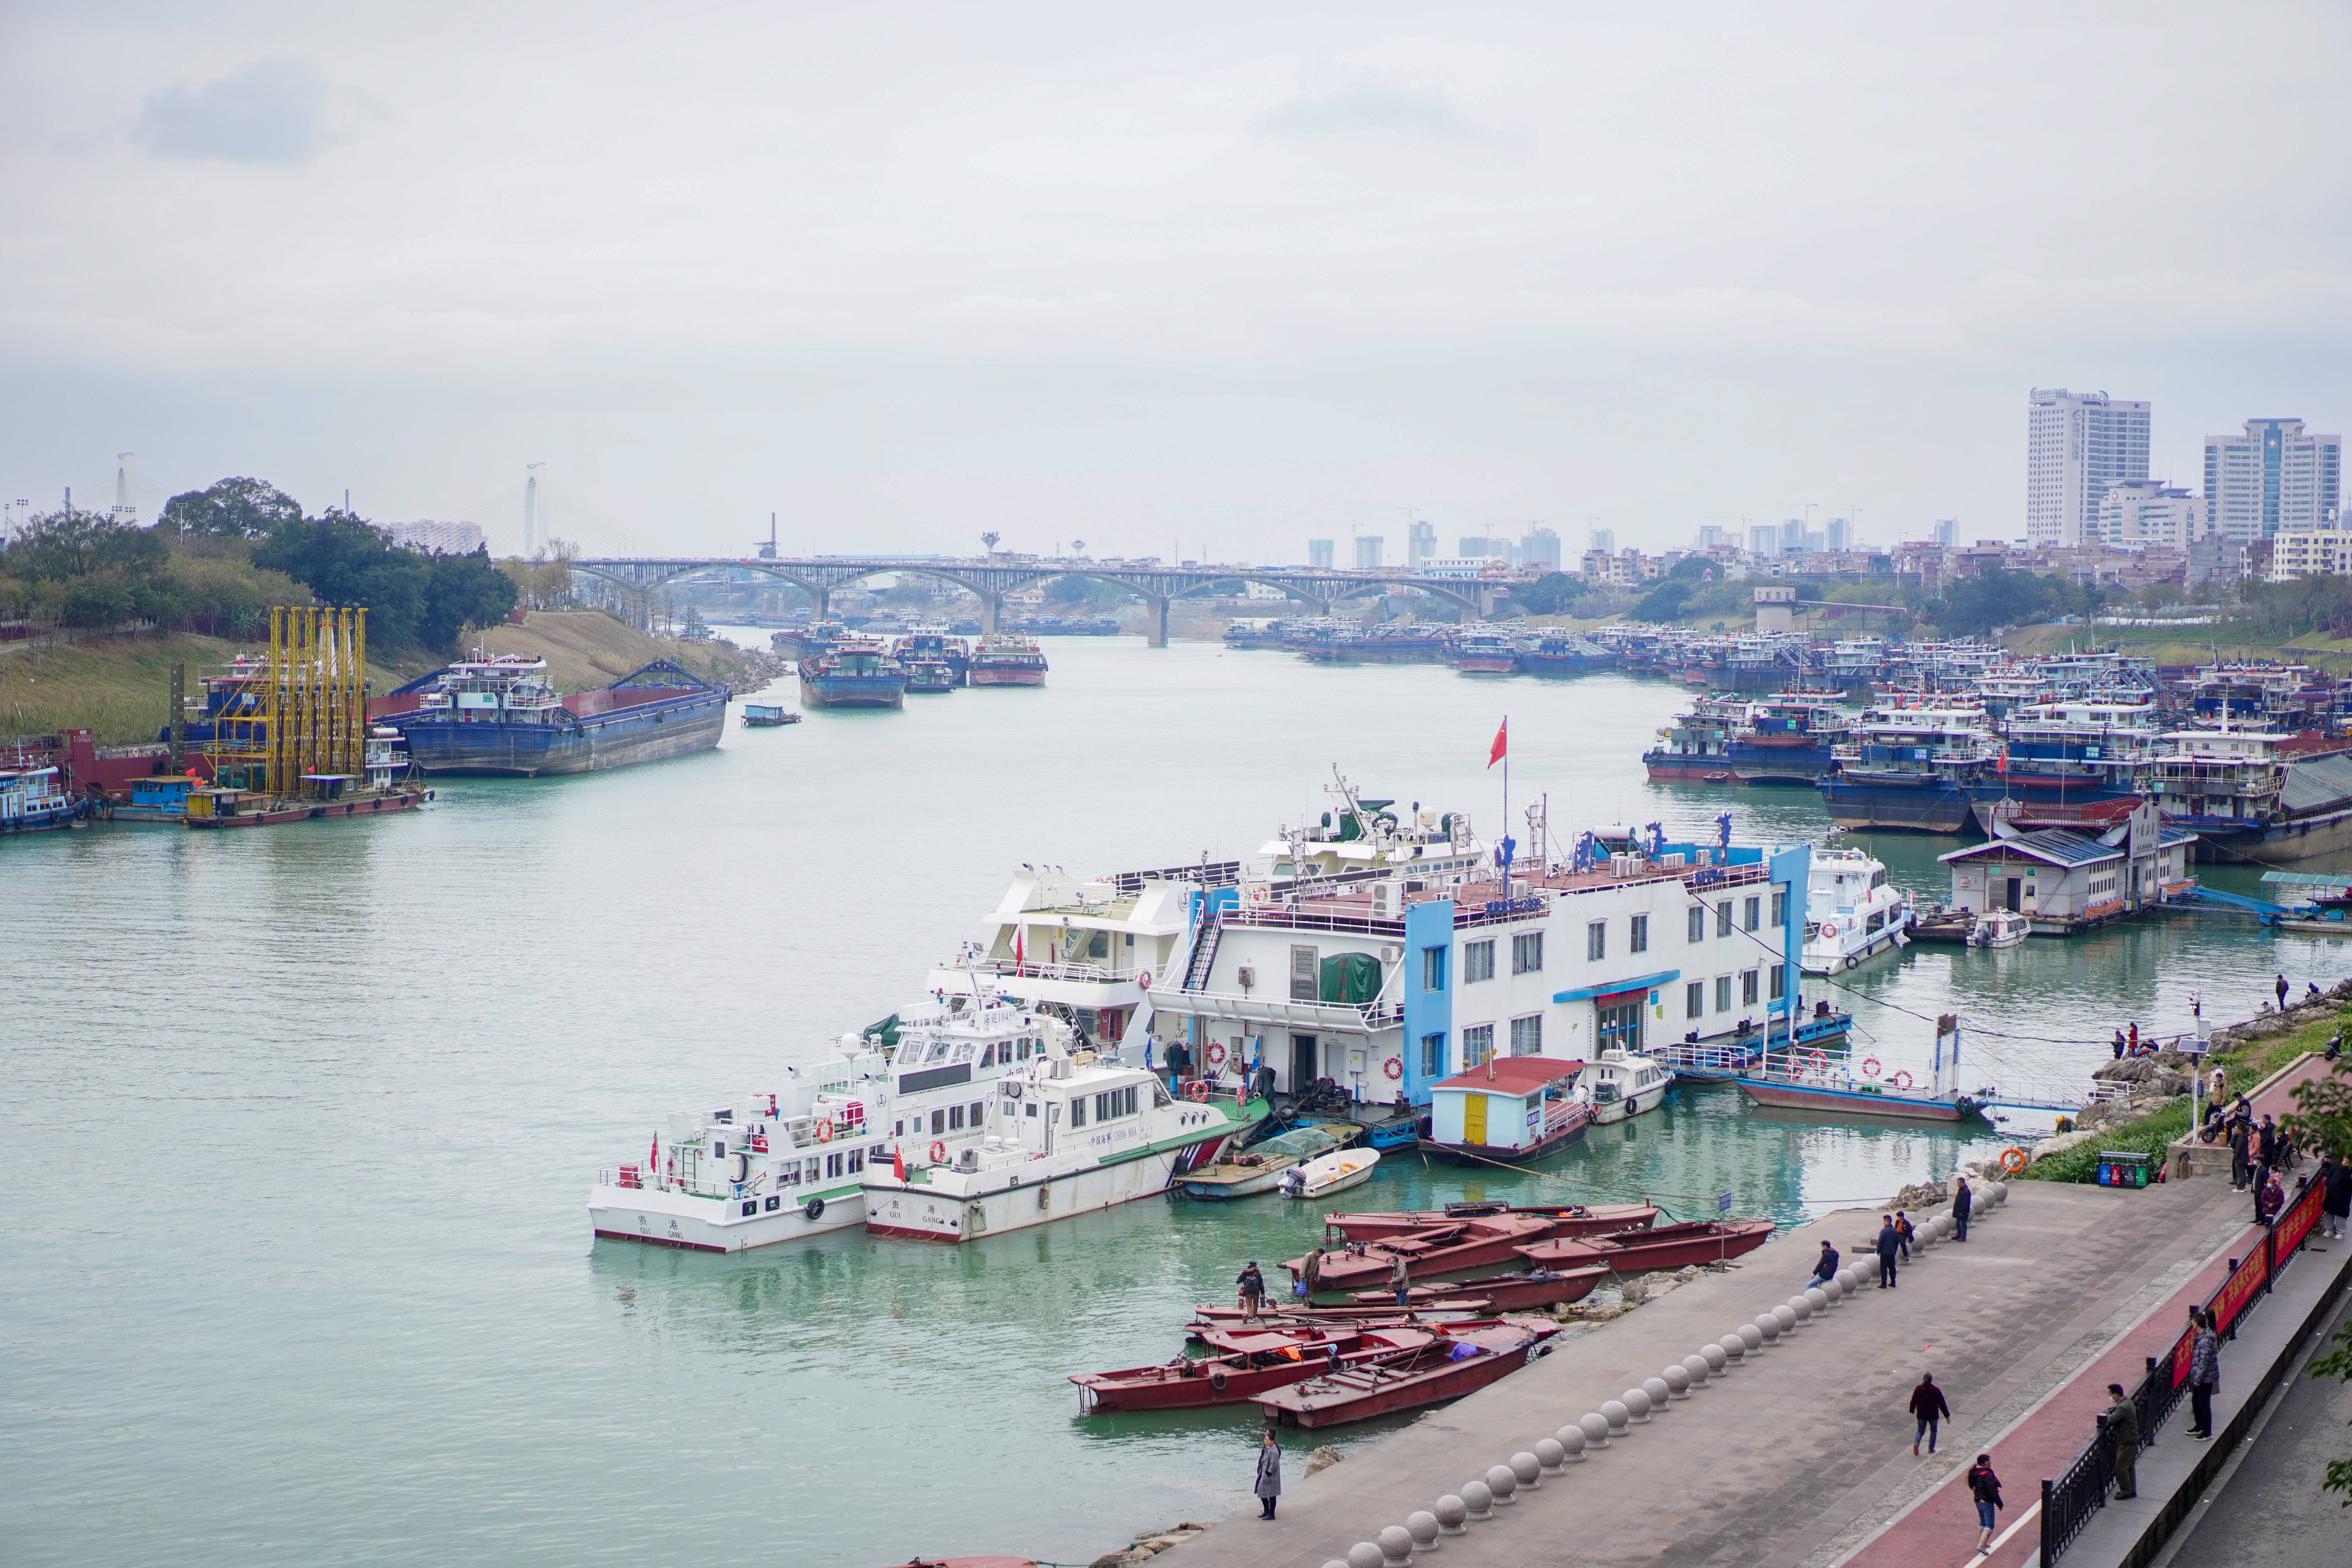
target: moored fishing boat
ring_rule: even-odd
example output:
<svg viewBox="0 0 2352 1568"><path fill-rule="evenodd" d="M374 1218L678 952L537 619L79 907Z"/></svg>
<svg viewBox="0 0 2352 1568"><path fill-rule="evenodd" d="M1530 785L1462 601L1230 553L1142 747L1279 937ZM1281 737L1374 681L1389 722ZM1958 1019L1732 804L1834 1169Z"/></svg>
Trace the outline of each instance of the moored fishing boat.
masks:
<svg viewBox="0 0 2352 1568"><path fill-rule="evenodd" d="M1992 910L1975 917L1966 937L1966 946L1990 949L2003 949L2020 945L2031 932L2032 920L2023 914L2006 910Z"/></svg>
<svg viewBox="0 0 2352 1568"><path fill-rule="evenodd" d="M1948 1014L1939 1017L1930 1080L1916 1084L1907 1068L1886 1074L1874 1058L1861 1061L1858 1074L1822 1051L1780 1054L1736 1079L1744 1095L1760 1106L1832 1115L1948 1122L1981 1116L1990 1089L1971 1096L1958 1091L1960 1044L1958 1017Z"/></svg>
<svg viewBox="0 0 2352 1568"><path fill-rule="evenodd" d="M801 722L801 715L778 705L746 704L742 710L741 721L745 728L779 727Z"/></svg>
<svg viewBox="0 0 2352 1568"><path fill-rule="evenodd" d="M1550 1222L1539 1216L1502 1215L1450 1223L1391 1237L1370 1244L1349 1243L1344 1250L1319 1252L1317 1272L1318 1289L1345 1291L1390 1280L1394 1261L1403 1261L1409 1281L1507 1264L1520 1247L1540 1240L1550 1233ZM1304 1255L1281 1264L1296 1279L1302 1276L1307 1258Z"/></svg>
<svg viewBox="0 0 2352 1568"><path fill-rule="evenodd" d="M1044 687L1049 665L1034 637L1018 633L1000 632L983 635L979 648L971 657L968 672L969 685L975 687Z"/></svg>
<svg viewBox="0 0 2352 1568"><path fill-rule="evenodd" d="M1284 1190L1286 1196L1316 1202L1369 1181L1381 1157L1377 1148L1339 1148L1308 1161L1285 1174Z"/></svg>
<svg viewBox="0 0 2352 1568"><path fill-rule="evenodd" d="M1832 703L1805 693L1782 694L1750 707L1745 722L1733 728L1727 748L1727 761L1735 777L1742 783L1812 784L1837 764L1832 749L1845 739L1846 719Z"/></svg>
<svg viewBox="0 0 2352 1568"><path fill-rule="evenodd" d="M1518 668L1519 652L1514 638L1499 632L1479 629L1464 632L1454 639L1452 663L1461 673L1508 675Z"/></svg>
<svg viewBox="0 0 2352 1568"><path fill-rule="evenodd" d="M1493 1384L1545 1354L1561 1325L1540 1319L1512 1319L1488 1325L1457 1325L1404 1359L1384 1364L1328 1373L1284 1387L1256 1401L1268 1422L1310 1428L1344 1424L1447 1401Z"/></svg>
<svg viewBox="0 0 2352 1568"><path fill-rule="evenodd" d="M1339 1127L1324 1124L1306 1125L1265 1140L1188 1173L1178 1187L1188 1197L1208 1200L1236 1198L1274 1191L1290 1171L1324 1154L1339 1149L1358 1136L1353 1123Z"/></svg>
<svg viewBox="0 0 2352 1568"><path fill-rule="evenodd" d="M888 655L880 639L850 637L841 638L827 653L800 660L798 667L803 708L902 708L907 681L905 669Z"/></svg>
<svg viewBox="0 0 2352 1568"><path fill-rule="evenodd" d="M1725 1261L1740 1257L1762 1245L1775 1227L1769 1219L1746 1219L1718 1222L1684 1222L1643 1232L1552 1239L1517 1248L1517 1255L1538 1267L1563 1268L1601 1266L1622 1276Z"/></svg>
<svg viewBox="0 0 2352 1568"><path fill-rule="evenodd" d="M1421 1352L1442 1331L1416 1327L1341 1328L1317 1332L1309 1341L1281 1331L1213 1332L1209 1342L1220 1353L1195 1360L1180 1356L1160 1365L1070 1376L1080 1391L1080 1409L1087 1414L1205 1407L1241 1403L1310 1376L1391 1363Z"/></svg>
<svg viewBox="0 0 2352 1568"><path fill-rule="evenodd" d="M62 788L62 770L55 765L31 768L0 770L0 833L31 832L68 826L82 815L83 804Z"/></svg>
<svg viewBox="0 0 2352 1568"><path fill-rule="evenodd" d="M1655 1205L1645 1204L1602 1205L1514 1205L1498 1203L1449 1204L1444 1210L1330 1215L1326 1217L1326 1227L1349 1241L1367 1242L1466 1219L1505 1215L1544 1218L1549 1222L1549 1237L1648 1229L1660 1214Z"/></svg>
<svg viewBox="0 0 2352 1568"><path fill-rule="evenodd" d="M1441 1302L1474 1300L1485 1303L1486 1309L1496 1312L1542 1310L1584 1299L1611 1271L1605 1264L1588 1264L1555 1269L1538 1266L1524 1271L1408 1288L1407 1305L1412 1309L1430 1308ZM1369 1290L1351 1293L1350 1300L1367 1306L1394 1303L1393 1290Z"/></svg>
<svg viewBox="0 0 2352 1568"><path fill-rule="evenodd" d="M410 758L422 773L540 777L610 769L712 749L720 739L729 691L667 660L656 660L603 688L565 697L554 692L541 657L512 656L457 662L395 690L385 702L369 705L377 721L394 726L404 735Z"/></svg>

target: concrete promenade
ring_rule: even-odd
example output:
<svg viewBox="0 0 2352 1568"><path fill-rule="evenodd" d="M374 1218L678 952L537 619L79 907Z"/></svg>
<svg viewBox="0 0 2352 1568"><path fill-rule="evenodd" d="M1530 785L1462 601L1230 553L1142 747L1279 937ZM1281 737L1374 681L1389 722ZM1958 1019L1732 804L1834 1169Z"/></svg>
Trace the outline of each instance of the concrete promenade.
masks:
<svg viewBox="0 0 2352 1568"><path fill-rule="evenodd" d="M2168 1344L2174 1313L2158 1312L2248 1229L2249 1201L2222 1183L2200 1181L2132 1192L2035 1183L2012 1184L2008 1203L1979 1216L1968 1244L1942 1243L1905 1268L1897 1289L1861 1291L1529 1490L1427 1556L1463 1568L1582 1563L1735 1563L1816 1568L1847 1560L1965 1563L1975 1531L1950 1543L1943 1516L1954 1482L1975 1455L2012 1427L2064 1434L2069 1454L2087 1432L2087 1418L2021 1421L2156 1312ZM1854 1264L1877 1221L1874 1211L1843 1211L1790 1232L1721 1275L1709 1275L1571 1341L1527 1370L1423 1419L1286 1492L1276 1522L1239 1515L1160 1556L1176 1568L1318 1568L1474 1479L1801 1291L1825 1236ZM1936 1457L1913 1458L1906 1396L1924 1370L1934 1371L1955 1411ZM2014 1521L2037 1498L2040 1474L2021 1449L2017 1468L2004 1470ZM1905 1557L1882 1557L1888 1520L1920 1532Z"/></svg>

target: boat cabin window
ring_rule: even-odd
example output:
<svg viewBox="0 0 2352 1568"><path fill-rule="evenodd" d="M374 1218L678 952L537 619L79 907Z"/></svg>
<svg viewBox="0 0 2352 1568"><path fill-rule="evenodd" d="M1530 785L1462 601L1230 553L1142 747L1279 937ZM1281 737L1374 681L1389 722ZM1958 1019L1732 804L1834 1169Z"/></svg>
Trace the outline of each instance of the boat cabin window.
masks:
<svg viewBox="0 0 2352 1568"><path fill-rule="evenodd" d="M957 1047L951 1061L958 1063L969 1062L972 1058L975 1047L969 1041Z"/></svg>
<svg viewBox="0 0 2352 1568"><path fill-rule="evenodd" d="M965 1109L961 1104L947 1108L946 1113L948 1129L951 1131L962 1129L965 1123Z"/></svg>
<svg viewBox="0 0 2352 1568"><path fill-rule="evenodd" d="M1038 1107L1036 1102L1031 1101L1025 1107L1025 1115L1033 1119L1038 1117Z"/></svg>
<svg viewBox="0 0 2352 1568"><path fill-rule="evenodd" d="M1787 893L1783 891L1776 891L1771 896L1771 924L1777 928L1785 926L1787 916Z"/></svg>
<svg viewBox="0 0 2352 1568"><path fill-rule="evenodd" d="M1761 897L1748 897L1744 901L1743 917L1743 929L1748 931L1755 931L1759 928L1761 912Z"/></svg>
<svg viewBox="0 0 2352 1568"><path fill-rule="evenodd" d="M1068 1124L1074 1130L1087 1125L1087 1102L1085 1097L1073 1097L1069 1103L1070 1110Z"/></svg>
<svg viewBox="0 0 2352 1568"><path fill-rule="evenodd" d="M969 1123L971 1127L978 1128L983 1125L984 1118L985 1101L971 1103L968 1108L968 1116Z"/></svg>
<svg viewBox="0 0 2352 1568"><path fill-rule="evenodd" d="M1175 1103L1165 1084L1156 1078L1150 1081L1154 1095L1154 1104L1156 1108L1164 1108Z"/></svg>
<svg viewBox="0 0 2352 1568"><path fill-rule="evenodd" d="M946 1118L947 1112L943 1110L934 1110L930 1116L930 1131L935 1136L944 1132L947 1129Z"/></svg>
<svg viewBox="0 0 2352 1568"><path fill-rule="evenodd" d="M777 1184L779 1187L799 1184L801 1181L801 1163L795 1159L780 1162L777 1171Z"/></svg>
<svg viewBox="0 0 2352 1568"><path fill-rule="evenodd" d="M880 1163L887 1157L888 1150L886 1144L877 1142L870 1146L866 1152L866 1158L870 1163Z"/></svg>
<svg viewBox="0 0 2352 1568"><path fill-rule="evenodd" d="M825 1161L825 1173L828 1178L838 1178L843 1174L844 1156L838 1152L824 1157Z"/></svg>
<svg viewBox="0 0 2352 1568"><path fill-rule="evenodd" d="M936 1063L944 1060L950 1049L950 1042L940 1041L933 1044L925 1058L926 1062Z"/></svg>
<svg viewBox="0 0 2352 1568"><path fill-rule="evenodd" d="M1134 1116L1139 1110L1139 1092L1135 1086L1095 1095L1094 1117L1097 1122Z"/></svg>
<svg viewBox="0 0 2352 1568"><path fill-rule="evenodd" d="M1705 982L1692 982L1685 985L1685 1017L1690 1018L1703 1017L1705 1013Z"/></svg>
<svg viewBox="0 0 2352 1568"><path fill-rule="evenodd" d="M1687 911L1687 921L1686 941L1695 943L1705 940L1705 926L1706 911L1703 905L1692 905Z"/></svg>
<svg viewBox="0 0 2352 1568"><path fill-rule="evenodd" d="M1887 871L1882 868L1873 873L1871 879L1870 886L1874 889L1885 886L1887 881Z"/></svg>
<svg viewBox="0 0 2352 1568"><path fill-rule="evenodd" d="M979 1068L985 1068L995 1064L997 1045L992 1042L982 1049L979 1064Z"/></svg>

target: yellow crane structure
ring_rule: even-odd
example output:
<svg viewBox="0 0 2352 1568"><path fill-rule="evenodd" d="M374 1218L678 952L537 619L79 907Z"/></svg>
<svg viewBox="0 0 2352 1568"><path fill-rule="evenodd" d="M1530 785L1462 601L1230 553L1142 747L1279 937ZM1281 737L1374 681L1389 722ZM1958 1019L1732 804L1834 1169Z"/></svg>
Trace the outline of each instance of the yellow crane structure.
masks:
<svg viewBox="0 0 2352 1568"><path fill-rule="evenodd" d="M364 781L368 724L364 607L337 608L274 606L271 611L268 661L249 680L246 700L223 708L206 751L215 784L281 798L297 798L318 793L309 781Z"/></svg>

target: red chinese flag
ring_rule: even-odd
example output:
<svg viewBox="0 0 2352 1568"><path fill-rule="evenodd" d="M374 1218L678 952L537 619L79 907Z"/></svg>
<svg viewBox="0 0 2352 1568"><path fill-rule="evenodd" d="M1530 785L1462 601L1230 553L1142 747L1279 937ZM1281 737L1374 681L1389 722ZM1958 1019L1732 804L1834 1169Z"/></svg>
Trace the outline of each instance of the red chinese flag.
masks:
<svg viewBox="0 0 2352 1568"><path fill-rule="evenodd" d="M902 1150L894 1148L893 1157L894 1177L898 1182L904 1184L907 1178Z"/></svg>
<svg viewBox="0 0 2352 1568"><path fill-rule="evenodd" d="M1507 750L1507 717L1498 728L1491 748L1487 765L1489 769L1506 757Z"/></svg>

